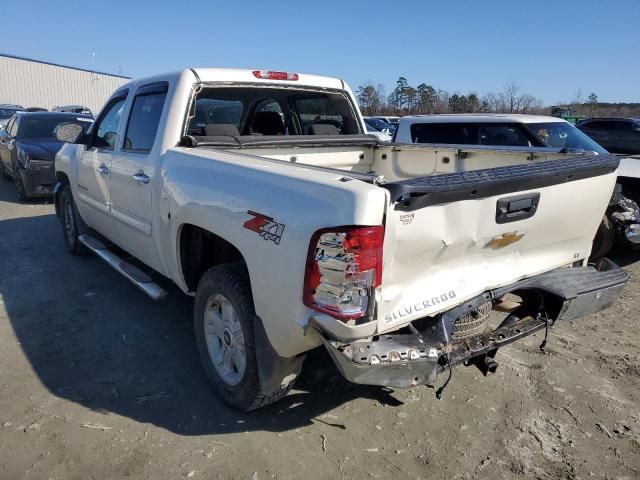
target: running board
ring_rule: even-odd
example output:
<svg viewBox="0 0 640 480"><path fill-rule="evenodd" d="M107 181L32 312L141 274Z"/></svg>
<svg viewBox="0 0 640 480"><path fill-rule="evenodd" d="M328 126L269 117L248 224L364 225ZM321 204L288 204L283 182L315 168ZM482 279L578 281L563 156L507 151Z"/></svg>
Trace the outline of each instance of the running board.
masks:
<svg viewBox="0 0 640 480"><path fill-rule="evenodd" d="M110 266L154 300L159 300L164 299L168 293L157 284L153 282L149 276L137 267L127 262L111 251L99 240L87 234L83 234L78 237L79 241L103 260Z"/></svg>

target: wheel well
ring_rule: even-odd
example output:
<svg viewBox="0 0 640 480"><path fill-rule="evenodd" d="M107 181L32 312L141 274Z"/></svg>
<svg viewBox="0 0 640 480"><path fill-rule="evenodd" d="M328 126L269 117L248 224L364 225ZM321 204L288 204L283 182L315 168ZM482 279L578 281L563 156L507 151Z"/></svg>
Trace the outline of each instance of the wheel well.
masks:
<svg viewBox="0 0 640 480"><path fill-rule="evenodd" d="M70 185L70 182L66 174L62 172L56 172L55 177L56 175L56 182L61 184L63 188L56 188L54 191L54 205L56 214L60 217L59 201L59 197L62 192L62 190L66 185Z"/></svg>
<svg viewBox="0 0 640 480"><path fill-rule="evenodd" d="M618 177L618 183L620 183L622 187L622 193L627 197L637 202L640 201L640 179L631 177Z"/></svg>
<svg viewBox="0 0 640 480"><path fill-rule="evenodd" d="M238 249L230 243L218 236L200 227L189 224L182 225L179 239L180 261L182 272L189 291L196 291L200 279L207 270L214 266L240 261L244 262L244 258Z"/></svg>

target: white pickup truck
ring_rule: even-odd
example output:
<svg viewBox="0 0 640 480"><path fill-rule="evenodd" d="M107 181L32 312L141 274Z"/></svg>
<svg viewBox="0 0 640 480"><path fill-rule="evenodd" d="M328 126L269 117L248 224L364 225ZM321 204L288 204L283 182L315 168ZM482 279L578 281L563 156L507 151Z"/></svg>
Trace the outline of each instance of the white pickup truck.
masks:
<svg viewBox="0 0 640 480"><path fill-rule="evenodd" d="M534 148L516 151L480 150L458 156L428 146L383 144L367 134L351 90L339 79L284 72L217 69L191 69L133 81L115 91L86 135L71 124L58 126L58 139L68 142L56 156L55 204L68 250L77 255L91 250L155 300L166 293L148 275L160 274L172 280L184 292L195 297L194 327L201 360L217 394L227 403L242 410L254 409L279 399L291 388L307 351L324 344L342 374L351 382L399 387L436 383L436 375L460 363L476 363L485 373L495 370L497 348L548 327L557 320L571 320L605 308L617 299L628 278L625 273L609 261L587 266L591 241L612 194L619 160L607 155L574 157ZM504 317L495 325L489 315L499 303ZM118 252L123 250L136 260L126 262Z"/></svg>

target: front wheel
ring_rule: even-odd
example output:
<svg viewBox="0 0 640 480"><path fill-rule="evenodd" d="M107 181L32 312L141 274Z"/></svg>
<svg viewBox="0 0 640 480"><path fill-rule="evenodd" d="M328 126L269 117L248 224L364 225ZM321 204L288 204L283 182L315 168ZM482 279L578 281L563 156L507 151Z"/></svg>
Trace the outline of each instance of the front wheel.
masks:
<svg viewBox="0 0 640 480"><path fill-rule="evenodd" d="M286 395L291 388L300 370L301 359L284 359L276 356L269 345L260 340L260 321L255 314L248 276L243 262L213 267L204 274L199 283L194 306L194 326L196 340L203 367L216 393L224 403L243 411L253 410L274 402ZM265 355L272 355L265 360Z"/></svg>
<svg viewBox="0 0 640 480"><path fill-rule="evenodd" d="M87 247L81 243L78 237L83 233L86 228L84 223L79 216L72 194L71 188L68 184L61 193L59 201L60 203L61 219L63 227L63 233L65 244L69 252L75 255L84 255L88 253Z"/></svg>
<svg viewBox="0 0 640 480"><path fill-rule="evenodd" d="M28 200L29 196L28 196L21 176L19 171L17 167L14 167L14 181L16 189L17 195L17 199L20 201L24 201Z"/></svg>
<svg viewBox="0 0 640 480"><path fill-rule="evenodd" d="M0 158L0 178L4 179L5 180L10 180L11 178L9 174L8 174L4 165L4 164Z"/></svg>

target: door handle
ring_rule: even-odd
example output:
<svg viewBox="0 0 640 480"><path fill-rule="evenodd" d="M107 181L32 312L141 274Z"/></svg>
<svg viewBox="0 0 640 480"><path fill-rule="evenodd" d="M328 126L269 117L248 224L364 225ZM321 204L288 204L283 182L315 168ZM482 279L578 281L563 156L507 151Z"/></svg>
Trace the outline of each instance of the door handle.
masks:
<svg viewBox="0 0 640 480"><path fill-rule="evenodd" d="M104 175L108 175L110 171L108 167L106 165L102 164L96 169L100 174Z"/></svg>
<svg viewBox="0 0 640 480"><path fill-rule="evenodd" d="M150 179L147 175L142 172L138 172L132 176L133 180L137 182L139 184L148 184L150 180Z"/></svg>

